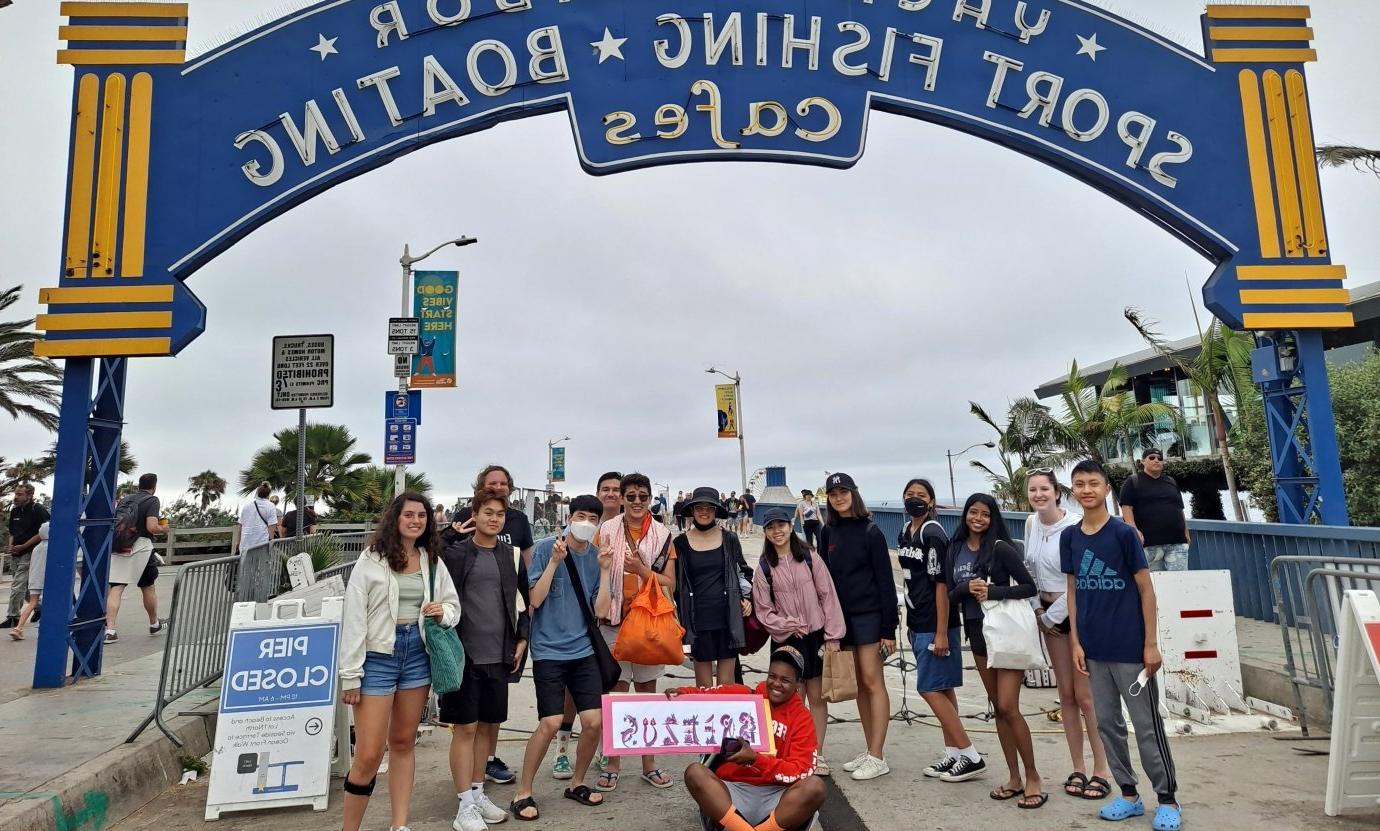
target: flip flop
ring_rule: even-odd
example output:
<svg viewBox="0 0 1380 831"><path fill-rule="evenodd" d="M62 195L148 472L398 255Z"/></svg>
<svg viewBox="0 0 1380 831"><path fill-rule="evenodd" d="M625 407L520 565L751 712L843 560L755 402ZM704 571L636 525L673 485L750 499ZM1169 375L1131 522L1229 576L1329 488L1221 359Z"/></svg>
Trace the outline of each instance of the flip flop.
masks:
<svg viewBox="0 0 1380 831"><path fill-rule="evenodd" d="M1042 793L1035 795L1028 795L1022 792L1022 797L1017 806L1022 809L1038 809L1044 806L1050 796L1046 793ZM1029 800L1035 800L1033 803Z"/></svg>
<svg viewBox="0 0 1380 831"><path fill-rule="evenodd" d="M1084 774L1080 772L1073 772L1068 776L1063 784L1064 792L1070 795L1082 798L1086 798L1086 790L1089 783L1088 777Z"/></svg>
<svg viewBox="0 0 1380 831"><path fill-rule="evenodd" d="M1098 800L1106 798L1111 792L1110 784L1103 777L1093 776L1088 782L1082 795L1083 799Z"/></svg>
<svg viewBox="0 0 1380 831"><path fill-rule="evenodd" d="M589 807L596 807L602 805L604 801L602 795L595 792L585 785L579 785L573 788L567 788L564 792L564 797L578 802Z"/></svg>
<svg viewBox="0 0 1380 831"><path fill-rule="evenodd" d="M533 797L529 796L511 802L510 807L510 811L515 819L522 821L534 821L540 818L540 812ZM522 812L528 809L533 810L535 814L528 816Z"/></svg>
<svg viewBox="0 0 1380 831"><path fill-rule="evenodd" d="M619 778L619 772L605 771L599 775L594 786L595 790L603 792L610 792L617 789Z"/></svg>
<svg viewBox="0 0 1380 831"><path fill-rule="evenodd" d="M1023 791L1016 789L1012 789L1004 787L999 787L989 793L990 798L994 800L1003 801L1009 800L1015 797L1023 794Z"/></svg>
<svg viewBox="0 0 1380 831"><path fill-rule="evenodd" d="M672 779L662 770L658 768L641 774L641 779L648 784L659 789L666 789L672 787L674 783ZM658 778L665 781L658 782Z"/></svg>

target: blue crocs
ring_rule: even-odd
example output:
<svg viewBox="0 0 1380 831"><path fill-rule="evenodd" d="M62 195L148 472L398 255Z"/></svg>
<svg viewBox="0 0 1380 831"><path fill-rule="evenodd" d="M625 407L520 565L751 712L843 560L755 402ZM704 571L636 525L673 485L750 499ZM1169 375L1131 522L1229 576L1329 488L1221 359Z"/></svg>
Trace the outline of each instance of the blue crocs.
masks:
<svg viewBox="0 0 1380 831"><path fill-rule="evenodd" d="M1118 796L1115 800L1101 808L1099 812L1099 817L1104 820L1113 821L1121 821L1129 818L1145 816L1145 804L1138 798L1133 802L1122 796Z"/></svg>
<svg viewBox="0 0 1380 831"><path fill-rule="evenodd" d="M1177 804L1160 804L1153 818L1152 828L1156 831L1179 831L1182 827L1181 811Z"/></svg>

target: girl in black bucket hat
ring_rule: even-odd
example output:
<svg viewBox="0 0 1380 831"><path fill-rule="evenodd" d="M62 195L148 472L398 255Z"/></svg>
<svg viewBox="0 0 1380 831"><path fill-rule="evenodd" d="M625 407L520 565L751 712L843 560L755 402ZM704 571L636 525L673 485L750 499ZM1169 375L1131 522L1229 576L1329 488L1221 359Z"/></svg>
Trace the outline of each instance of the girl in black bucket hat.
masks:
<svg viewBox="0 0 1380 831"><path fill-rule="evenodd" d="M735 657L745 644L744 618L752 612L750 603L752 571L747 567L738 535L719 527L717 520L728 519L729 513L713 487L698 487L686 502L681 513L692 522L690 528L675 540L677 577L676 582L676 599L680 618L695 666L696 685L703 687L734 682Z"/></svg>

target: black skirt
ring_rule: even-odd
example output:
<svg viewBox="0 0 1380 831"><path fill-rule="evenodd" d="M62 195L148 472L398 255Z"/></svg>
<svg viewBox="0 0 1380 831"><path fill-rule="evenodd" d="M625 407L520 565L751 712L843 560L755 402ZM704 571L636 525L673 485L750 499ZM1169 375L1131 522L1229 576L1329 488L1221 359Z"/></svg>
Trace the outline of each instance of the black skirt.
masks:
<svg viewBox="0 0 1380 831"><path fill-rule="evenodd" d="M884 639L892 640L896 637L895 632L885 632L882 621L882 612L878 611L856 613L852 615L845 614L846 632L841 642L842 646L856 646L877 643Z"/></svg>
<svg viewBox="0 0 1380 831"><path fill-rule="evenodd" d="M704 662L730 659L737 657L737 650L732 647L730 630L726 628L697 632L690 653L694 660Z"/></svg>
<svg viewBox="0 0 1380 831"><path fill-rule="evenodd" d="M792 646L800 652L804 660L804 673L799 680L806 681L822 677L823 671L824 630L820 629L803 636L794 636L784 641L772 641L772 651L784 646Z"/></svg>

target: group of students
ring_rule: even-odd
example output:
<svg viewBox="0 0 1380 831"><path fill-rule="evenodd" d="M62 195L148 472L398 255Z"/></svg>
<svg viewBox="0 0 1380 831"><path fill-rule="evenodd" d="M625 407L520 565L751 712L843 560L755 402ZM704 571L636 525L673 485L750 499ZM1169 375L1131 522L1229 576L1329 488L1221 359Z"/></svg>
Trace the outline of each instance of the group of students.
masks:
<svg viewBox="0 0 1380 831"><path fill-rule="evenodd" d="M391 829L406 829L415 766L413 746L430 685L422 617L457 629L468 659L460 689L440 695L440 720L453 726L449 761L458 799L455 831L477 831L508 818L539 819L534 780L553 741L558 742L552 777L569 782L562 796L592 808L620 786L621 757L598 754L603 693L654 692L667 667L622 663L614 685L602 669L640 586L654 580L675 602L694 670L696 686L666 692L750 690L731 683L751 625L765 629L772 642L768 676L754 691L772 701L778 752L769 758L742 747L714 768L691 764L684 777L707 829L779 831L806 826L824 801L826 706L821 689L826 653L851 652L865 747L842 768L858 781L890 773L884 750L890 715L883 665L896 651L899 614L888 546L850 475L830 474L814 546L793 531L800 513L774 507L763 516L765 540L756 569L748 567L740 538L720 523L736 519L714 488L699 488L679 502L685 530L678 536L651 516L652 484L644 474L604 474L594 494L571 499L568 524L555 536L534 542L524 514L507 507L512 478L501 466L481 471L472 504L443 529L423 495L408 492L395 498L347 585L341 666L344 702L355 706L357 748L345 785L345 831L359 829L385 748L390 752ZM910 480L903 492L909 520L898 536L910 644L917 660L917 687L942 727L945 753L923 773L946 782L966 782L987 769L960 721L955 690L962 684L961 638L966 638L993 708L1010 779L990 795L1033 810L1046 802L1028 728L1019 710L1022 671L988 668L982 629L983 601L1039 597L1041 623L1055 666L1074 771L1063 785L1066 793L1091 799L1107 797L1112 775L1122 794L1100 810L1104 820L1144 815L1126 745L1123 700L1136 726L1142 762L1160 800L1153 828L1172 831L1180 827L1172 764L1157 708L1154 596L1136 532L1107 514L1108 479L1095 461L1074 469L1073 495L1085 511L1081 521L1066 512L1053 470L1032 471L1026 558L1012 544L996 501L985 493L970 496L952 540L936 521L934 489L925 479ZM520 679L529 656L539 719L516 775L495 754L499 727L507 718L508 685ZM674 784L653 754L641 757L641 782L661 790ZM485 783L517 779L508 811L485 795ZM1084 758L1084 729L1094 758L1091 779ZM572 764L569 751L576 720L581 726ZM597 755L601 772L588 782Z"/></svg>

